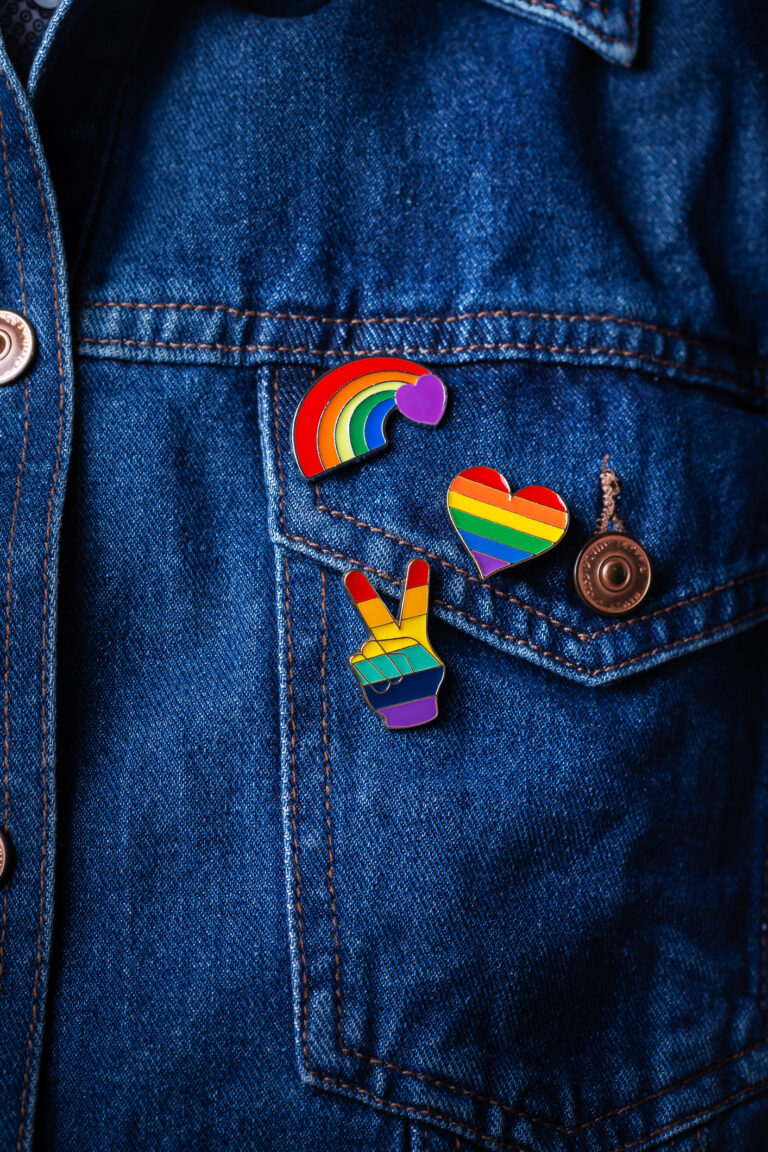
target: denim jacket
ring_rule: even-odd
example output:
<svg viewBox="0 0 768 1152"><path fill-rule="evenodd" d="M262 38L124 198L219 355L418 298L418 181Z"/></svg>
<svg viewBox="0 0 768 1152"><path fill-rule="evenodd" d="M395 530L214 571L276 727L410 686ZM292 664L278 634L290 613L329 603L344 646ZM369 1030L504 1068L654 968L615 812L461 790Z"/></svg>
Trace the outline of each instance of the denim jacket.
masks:
<svg viewBox="0 0 768 1152"><path fill-rule="evenodd" d="M2 54L0 92L0 307L25 316L37 336L32 371L0 389L0 802L13 864L0 892L0 1149L10 1152L288 1152L764 1152L768 1145L768 685L765 620L768 615L768 28L762 0L193 0L63 0L26 73ZM407 357L441 376L450 400L439 428L393 423L386 453L308 483L291 458L291 419L307 388L327 369L370 355ZM393 608L411 559L431 567L430 640L447 668L436 722L405 732L390 732L364 704L347 661L364 637L341 577L361 571ZM513 487L551 485L571 509L569 532L551 554L491 578L479 577L445 513L445 491L456 473L474 464L497 468ZM622 619L602 617L576 595L572 566L601 517L600 474L606 456L620 483L620 518L654 564L648 599Z"/></svg>

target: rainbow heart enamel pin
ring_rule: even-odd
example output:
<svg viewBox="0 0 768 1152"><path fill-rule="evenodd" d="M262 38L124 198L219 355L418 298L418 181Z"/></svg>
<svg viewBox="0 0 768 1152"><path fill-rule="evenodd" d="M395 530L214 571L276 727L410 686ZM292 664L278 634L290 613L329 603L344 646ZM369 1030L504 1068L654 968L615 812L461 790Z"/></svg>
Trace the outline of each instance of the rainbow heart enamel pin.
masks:
<svg viewBox="0 0 768 1152"><path fill-rule="evenodd" d="M568 509L559 495L551 489L539 485L525 487L513 493L505 477L494 468L479 466L461 471L450 484L447 497L448 514L457 533L474 561L480 575L484 578L547 552L565 536L569 521Z"/></svg>

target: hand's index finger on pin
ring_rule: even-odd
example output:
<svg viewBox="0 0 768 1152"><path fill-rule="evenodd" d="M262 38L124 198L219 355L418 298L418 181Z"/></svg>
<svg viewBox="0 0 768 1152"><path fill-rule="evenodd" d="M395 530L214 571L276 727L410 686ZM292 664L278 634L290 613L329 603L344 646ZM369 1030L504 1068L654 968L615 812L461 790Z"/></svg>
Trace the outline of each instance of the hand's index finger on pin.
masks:
<svg viewBox="0 0 768 1152"><path fill-rule="evenodd" d="M382 634L386 633L390 637L398 631L397 626L391 614L370 583L368 579L362 572L356 571L346 572L344 579L344 583L348 593L355 604L364 622L374 638L382 638Z"/></svg>
<svg viewBox="0 0 768 1152"><path fill-rule="evenodd" d="M424 560L413 560L408 567L404 590L402 598L400 622L403 626L408 619L425 617L428 610L429 585L430 571L428 563Z"/></svg>

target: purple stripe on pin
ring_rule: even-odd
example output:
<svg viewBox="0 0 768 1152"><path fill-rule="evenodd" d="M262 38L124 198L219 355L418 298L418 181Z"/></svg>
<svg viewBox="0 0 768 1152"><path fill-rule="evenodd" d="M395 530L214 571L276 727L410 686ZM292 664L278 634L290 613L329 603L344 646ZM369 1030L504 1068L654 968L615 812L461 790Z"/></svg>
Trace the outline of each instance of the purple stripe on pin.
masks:
<svg viewBox="0 0 768 1152"><path fill-rule="evenodd" d="M388 729L402 729L422 725L435 719L438 713L436 697L429 697L404 703L388 708L382 708L379 713L383 718Z"/></svg>

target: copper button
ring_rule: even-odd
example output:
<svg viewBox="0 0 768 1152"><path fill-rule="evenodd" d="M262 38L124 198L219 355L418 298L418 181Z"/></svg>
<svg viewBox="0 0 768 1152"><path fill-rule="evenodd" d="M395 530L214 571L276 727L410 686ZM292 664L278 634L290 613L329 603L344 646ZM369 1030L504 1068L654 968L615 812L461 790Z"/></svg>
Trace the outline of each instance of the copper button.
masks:
<svg viewBox="0 0 768 1152"><path fill-rule="evenodd" d="M0 885L6 879L10 865L10 845L6 833L0 828Z"/></svg>
<svg viewBox="0 0 768 1152"><path fill-rule="evenodd" d="M34 332L30 325L22 316L10 311L0 310L0 385L10 384L26 371L33 357L35 346Z"/></svg>
<svg viewBox="0 0 768 1152"><path fill-rule="evenodd" d="M651 565L647 553L634 539L624 533L608 532L593 537L586 543L577 560L574 575L577 592L583 601L594 610L607 615L621 615L638 607L646 598L651 583Z"/></svg>

